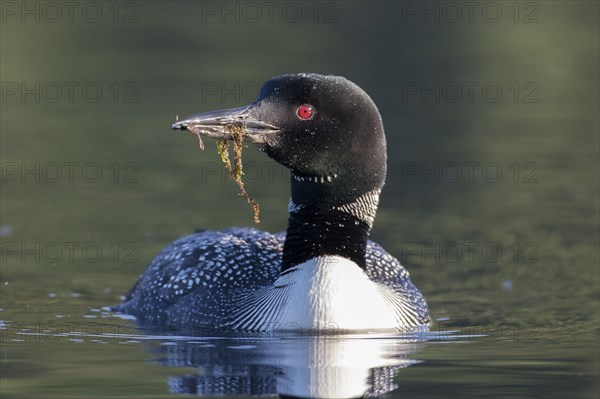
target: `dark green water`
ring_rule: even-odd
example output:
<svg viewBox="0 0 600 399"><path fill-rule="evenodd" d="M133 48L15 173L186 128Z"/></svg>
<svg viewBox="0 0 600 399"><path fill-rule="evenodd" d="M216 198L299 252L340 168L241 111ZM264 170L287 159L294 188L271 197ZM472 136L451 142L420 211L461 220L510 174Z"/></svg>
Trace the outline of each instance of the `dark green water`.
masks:
<svg viewBox="0 0 600 399"><path fill-rule="evenodd" d="M118 302L153 256L169 242L200 227L218 229L233 225L252 226L251 211L224 177L213 143L201 154L193 137L169 131L175 116L241 105L252 100L263 81L280 73L315 72L344 75L364 88L379 106L387 130L389 160L388 178L372 237L403 262L426 297L441 336L406 346L389 337L370 353L421 361L395 371L396 389L388 397L541 397L594 398L598 396L599 254L599 4L591 1L482 2L472 10L460 3L427 2L274 2L272 16L264 3L168 2L74 2L72 11L62 3L1 2L1 211L0 332L1 396L30 398L99 397L176 397L174 385L212 372L197 362L212 356L215 364L262 365L275 374L302 350L302 342L289 338L256 339L242 347L250 356L228 356L235 346L225 340L198 352L189 347L206 345L206 340L174 340L137 333L132 323L100 309ZM248 190L262 205L261 229L276 231L285 229L289 179L285 171L252 147L246 151ZM359 354L372 347L353 340L348 353Z"/></svg>

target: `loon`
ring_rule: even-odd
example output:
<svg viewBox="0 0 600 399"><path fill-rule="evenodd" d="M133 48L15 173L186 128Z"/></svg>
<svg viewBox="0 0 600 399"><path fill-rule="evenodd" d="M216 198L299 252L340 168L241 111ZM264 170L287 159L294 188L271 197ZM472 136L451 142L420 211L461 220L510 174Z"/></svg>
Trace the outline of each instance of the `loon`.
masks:
<svg viewBox="0 0 600 399"><path fill-rule="evenodd" d="M244 332L299 331L335 332L348 331L426 331L430 322L428 307L423 296L410 280L408 273L398 260L368 238L376 213L380 193L386 178L386 141L381 117L375 103L360 87L346 79L338 76L302 73L274 77L263 85L256 100L247 106L195 115L177 121L171 126L175 130L189 130L211 138L233 140L230 125L244 128L244 140L254 144L269 157L291 170L291 193L287 233L272 234L249 228L231 228L220 231L203 231L180 239L167 246L150 264L116 310L134 316L140 325L185 330L204 328Z"/></svg>

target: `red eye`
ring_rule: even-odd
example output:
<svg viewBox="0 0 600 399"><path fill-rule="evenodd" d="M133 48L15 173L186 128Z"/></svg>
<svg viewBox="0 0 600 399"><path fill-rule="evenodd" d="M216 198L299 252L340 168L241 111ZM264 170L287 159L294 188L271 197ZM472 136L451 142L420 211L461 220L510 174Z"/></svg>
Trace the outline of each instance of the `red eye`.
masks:
<svg viewBox="0 0 600 399"><path fill-rule="evenodd" d="M315 109L310 105L306 104L300 106L297 110L297 116L302 120L307 120L312 119L315 113Z"/></svg>

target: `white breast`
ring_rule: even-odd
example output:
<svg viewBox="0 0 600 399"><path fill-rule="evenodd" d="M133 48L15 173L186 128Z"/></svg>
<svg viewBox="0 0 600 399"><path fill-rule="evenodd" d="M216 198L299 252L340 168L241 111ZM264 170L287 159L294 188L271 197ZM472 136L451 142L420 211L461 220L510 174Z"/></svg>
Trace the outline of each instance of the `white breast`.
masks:
<svg viewBox="0 0 600 399"><path fill-rule="evenodd" d="M392 294L387 287L374 283L356 263L339 256L325 256L315 258L292 268L289 272L279 277L273 286L255 293L239 310L232 325L237 328L262 331L285 330L305 330L334 332L344 330L377 330L398 328L398 321L391 302L387 298Z"/></svg>

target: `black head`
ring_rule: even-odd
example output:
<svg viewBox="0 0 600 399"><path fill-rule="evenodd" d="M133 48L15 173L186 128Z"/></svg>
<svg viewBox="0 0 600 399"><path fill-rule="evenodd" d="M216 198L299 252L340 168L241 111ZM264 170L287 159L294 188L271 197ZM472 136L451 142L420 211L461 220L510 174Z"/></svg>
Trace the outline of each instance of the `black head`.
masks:
<svg viewBox="0 0 600 399"><path fill-rule="evenodd" d="M347 190L354 190L353 197L383 186L386 172L386 143L381 117L373 101L360 87L342 77L307 74L279 76L267 82L263 87L251 113L258 119L279 127L279 133L266 136L264 144L259 145L271 158L291 169L296 178L299 186L310 186L343 187Z"/></svg>
<svg viewBox="0 0 600 399"><path fill-rule="evenodd" d="M247 140L254 143L270 157L292 170L292 196L297 203L309 203L318 198L325 198L338 203L346 203L384 185L386 171L386 144L382 121L377 108L369 96L357 85L342 77L304 73L275 77L264 84L256 101L246 107L197 115L182 120L173 125L174 129L196 129L207 137L230 138L224 125L239 124L245 127Z"/></svg>
<svg viewBox="0 0 600 399"><path fill-rule="evenodd" d="M366 268L365 254L369 231L376 213L380 190L386 179L386 142L380 114L370 97L355 84L342 77L313 74L280 75L264 84L256 101L244 107L195 115L174 123L173 129L190 131L195 134L221 139L233 139L231 125L243 127L244 139L255 144L269 156L292 170L292 196L282 262L282 273L297 264L322 255L339 255L351 260L361 267Z"/></svg>

